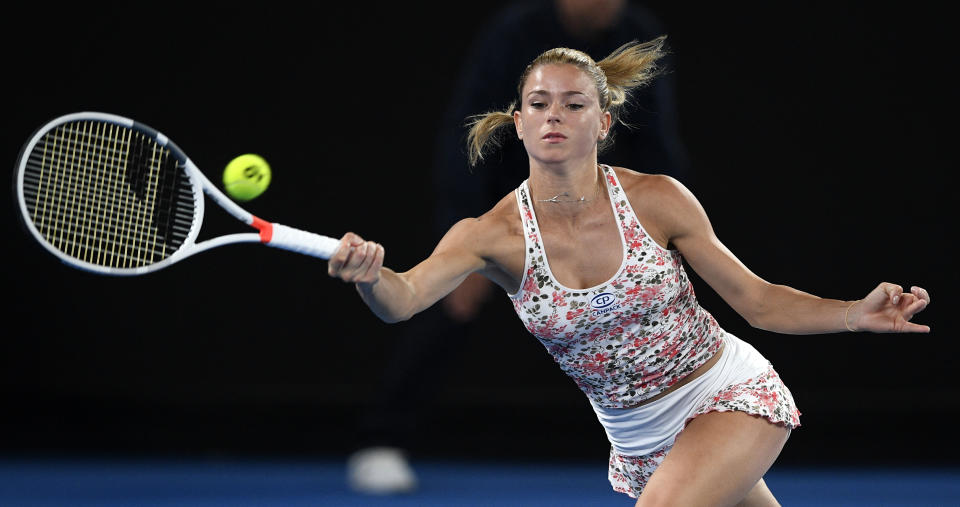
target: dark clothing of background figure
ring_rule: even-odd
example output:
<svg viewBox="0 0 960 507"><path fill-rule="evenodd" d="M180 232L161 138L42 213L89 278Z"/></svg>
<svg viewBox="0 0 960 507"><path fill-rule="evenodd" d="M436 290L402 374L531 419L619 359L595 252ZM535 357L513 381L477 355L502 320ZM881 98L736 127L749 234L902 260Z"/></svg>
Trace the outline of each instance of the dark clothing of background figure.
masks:
<svg viewBox="0 0 960 507"><path fill-rule="evenodd" d="M467 116L505 108L518 99L517 80L528 64L542 52L558 46L582 50L598 61L623 44L633 40L644 42L666 34L658 19L645 8L627 2L616 21L606 29L588 36L573 35L562 24L552 1L514 3L497 12L469 49L438 132L434 166L435 242L458 220L481 215L506 194L512 192L529 174L528 158L512 127L504 129L501 147L490 152L485 161L470 169L466 156ZM384 372L382 388L375 392L370 406L362 418L360 430L364 444L408 448L427 399L440 387L450 365L458 362L456 358L470 331L471 323L452 320L439 303L399 326L397 336L385 341L396 350ZM599 155L599 162L643 172L668 174L693 187L686 152L680 140L670 54L661 61L667 72L656 78L650 86L635 91L620 119L633 126L615 125L613 146ZM519 324L508 333L514 337L526 331Z"/></svg>

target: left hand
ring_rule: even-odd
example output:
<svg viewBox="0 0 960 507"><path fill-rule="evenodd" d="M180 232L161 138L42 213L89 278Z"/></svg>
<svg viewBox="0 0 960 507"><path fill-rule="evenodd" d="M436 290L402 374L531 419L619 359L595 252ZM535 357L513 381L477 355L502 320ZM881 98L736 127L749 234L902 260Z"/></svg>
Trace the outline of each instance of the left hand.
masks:
<svg viewBox="0 0 960 507"><path fill-rule="evenodd" d="M855 303L848 310L846 317L847 325L857 331L863 331L879 333L891 333L912 332L927 333L931 331L929 326L912 323L910 319L916 314L924 309L930 302L930 297L926 290L915 286L911 288L910 292L905 293L900 285L885 282L880 284L863 299Z"/></svg>

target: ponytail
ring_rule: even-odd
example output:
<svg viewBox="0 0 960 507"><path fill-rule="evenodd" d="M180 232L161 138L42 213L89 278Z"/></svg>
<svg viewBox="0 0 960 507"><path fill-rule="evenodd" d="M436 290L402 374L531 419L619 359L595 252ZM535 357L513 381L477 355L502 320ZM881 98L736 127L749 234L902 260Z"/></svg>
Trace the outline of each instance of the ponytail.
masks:
<svg viewBox="0 0 960 507"><path fill-rule="evenodd" d="M592 78L597 88L600 107L603 112L610 112L615 122L619 121L618 114L622 106L628 102L631 92L647 85L661 72L657 62L665 55L664 43L667 36L661 36L647 42L631 41L621 46L601 61L596 62L584 52L567 48L554 48L543 53L527 66L521 76L518 86L518 95L522 95L522 89L531 72L538 66L552 64L574 64ZM467 139L467 146L470 165L474 166L483 159L489 145L499 147L502 139L501 128L513 124L513 114L517 103L513 102L505 111L495 111L470 117L468 124L470 128ZM598 150L602 151L612 144L613 136L608 136L599 142Z"/></svg>
<svg viewBox="0 0 960 507"><path fill-rule="evenodd" d="M502 140L502 128L514 124L513 113L517 102L513 102L504 111L494 111L470 117L467 125L470 127L467 138L468 157L470 166L474 166L483 159L489 146L500 147Z"/></svg>

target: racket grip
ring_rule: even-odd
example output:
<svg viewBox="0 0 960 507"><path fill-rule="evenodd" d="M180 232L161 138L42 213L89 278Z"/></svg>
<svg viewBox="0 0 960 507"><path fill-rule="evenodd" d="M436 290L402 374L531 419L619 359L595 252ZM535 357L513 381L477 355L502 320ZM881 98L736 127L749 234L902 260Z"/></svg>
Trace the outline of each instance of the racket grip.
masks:
<svg viewBox="0 0 960 507"><path fill-rule="evenodd" d="M335 252L339 246L340 240L278 224L273 222L271 238L265 242L267 245L292 251L328 260Z"/></svg>

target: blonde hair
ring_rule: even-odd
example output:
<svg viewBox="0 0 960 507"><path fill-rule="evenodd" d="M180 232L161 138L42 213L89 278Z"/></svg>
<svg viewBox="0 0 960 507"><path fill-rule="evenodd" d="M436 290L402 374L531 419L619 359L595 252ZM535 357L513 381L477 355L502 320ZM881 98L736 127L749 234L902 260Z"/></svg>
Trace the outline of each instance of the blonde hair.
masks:
<svg viewBox="0 0 960 507"><path fill-rule="evenodd" d="M570 64L576 66L592 78L597 88L601 111L611 113L616 123L620 108L627 102L631 91L646 85L659 73L658 60L665 54L664 43L666 36L662 36L642 44L635 40L621 46L600 62L596 62L584 52L568 48L553 48L541 54L529 64L521 75L518 85L518 96L522 95L524 85L531 72L539 66L553 64ZM469 117L467 124L470 128L467 137L467 147L470 165L474 166L483 158L489 146L499 147L501 142L501 128L513 124L513 116L517 102L513 101L505 110L488 112ZM597 146L601 151L612 143L612 136L606 136Z"/></svg>

